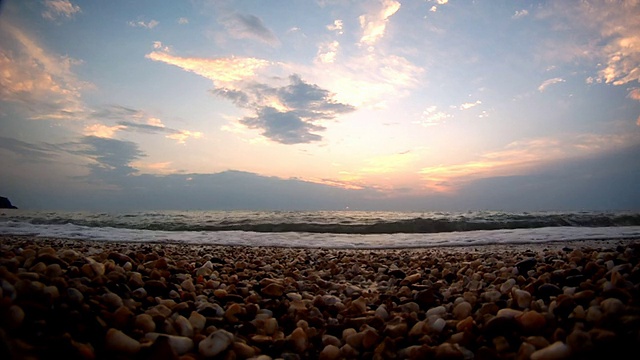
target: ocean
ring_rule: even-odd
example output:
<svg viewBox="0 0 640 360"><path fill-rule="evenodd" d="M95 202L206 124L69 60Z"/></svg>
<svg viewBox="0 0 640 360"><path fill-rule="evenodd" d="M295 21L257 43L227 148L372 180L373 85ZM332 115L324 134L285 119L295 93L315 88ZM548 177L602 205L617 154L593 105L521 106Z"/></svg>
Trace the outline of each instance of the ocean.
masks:
<svg viewBox="0 0 640 360"><path fill-rule="evenodd" d="M578 212L510 212L488 211L454 212L382 212L360 211L155 211L119 213L0 210L0 235L23 235L100 241L205 244L213 245L358 249L392 249L505 244L540 243L582 240L640 239L640 212L617 211L613 212L582 211Z"/></svg>

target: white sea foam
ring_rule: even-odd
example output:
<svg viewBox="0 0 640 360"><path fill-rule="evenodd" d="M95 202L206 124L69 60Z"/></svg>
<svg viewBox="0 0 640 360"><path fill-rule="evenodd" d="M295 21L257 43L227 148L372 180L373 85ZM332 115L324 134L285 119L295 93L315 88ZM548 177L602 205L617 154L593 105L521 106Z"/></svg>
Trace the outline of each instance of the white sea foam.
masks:
<svg viewBox="0 0 640 360"><path fill-rule="evenodd" d="M623 239L640 239L640 226L598 227L548 227L529 229L487 230L456 232L430 233L366 234L340 234L297 232L210 231L163 231L105 227L90 227L71 224L32 224L28 222L8 220L0 222L0 234L13 235L29 235L39 237L52 237L101 241L126 242L175 242L189 244L288 247L334 248L360 248L364 249L387 248L408 248L454 246L478 246L496 244L541 243L580 240Z"/></svg>

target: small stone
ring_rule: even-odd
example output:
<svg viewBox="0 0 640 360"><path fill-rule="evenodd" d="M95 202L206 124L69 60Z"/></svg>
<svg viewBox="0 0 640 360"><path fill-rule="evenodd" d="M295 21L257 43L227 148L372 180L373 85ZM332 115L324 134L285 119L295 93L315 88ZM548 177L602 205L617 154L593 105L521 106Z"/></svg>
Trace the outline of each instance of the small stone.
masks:
<svg viewBox="0 0 640 360"><path fill-rule="evenodd" d="M331 360L340 359L341 357L341 352L339 348L337 346L330 344L331 345L326 345L320 353L319 355L319 359L322 360Z"/></svg>
<svg viewBox="0 0 640 360"><path fill-rule="evenodd" d="M128 354L134 354L138 352L141 348L141 344L136 340L119 330L112 328L110 328L107 332L105 340L105 349L111 351Z"/></svg>
<svg viewBox="0 0 640 360"><path fill-rule="evenodd" d="M546 324L546 318L541 314L534 310L530 310L532 311L527 311L515 317L520 327L524 332L528 334L532 334L537 332L543 329Z"/></svg>
<svg viewBox="0 0 640 360"><path fill-rule="evenodd" d="M386 306L382 305L381 305L377 307L375 311L375 316L376 316L383 320L387 320L389 318L389 314L386 308Z"/></svg>
<svg viewBox="0 0 640 360"><path fill-rule="evenodd" d="M351 302L350 308L353 313L358 315L366 312L367 306L366 300L362 297L359 297L359 298Z"/></svg>
<svg viewBox="0 0 640 360"><path fill-rule="evenodd" d="M436 316L440 316L444 315L447 311L445 307L443 306L439 306L429 309L426 313L427 318L428 317L436 315Z"/></svg>
<svg viewBox="0 0 640 360"><path fill-rule="evenodd" d="M532 296L528 291L517 289L513 289L512 292L512 296L513 298L516 302L519 308L524 309L529 308L530 304L531 304Z"/></svg>
<svg viewBox="0 0 640 360"><path fill-rule="evenodd" d="M232 347L235 354L241 358L244 359L248 359L254 357L256 354L256 350L254 347L250 346L243 342L235 341L237 342L234 342Z"/></svg>
<svg viewBox="0 0 640 360"><path fill-rule="evenodd" d="M9 307L7 315L7 321L9 328L13 328L14 329L19 328L22 324L24 320L25 316L25 313L21 307L17 305L13 305Z"/></svg>
<svg viewBox="0 0 640 360"><path fill-rule="evenodd" d="M194 346L194 343L192 339L188 337L171 335L157 333L153 332L145 333L145 338L156 342L159 337L166 337L171 348L176 354L181 355L186 353L192 350Z"/></svg>
<svg viewBox="0 0 640 360"><path fill-rule="evenodd" d="M560 360L569 358L571 354L570 348L567 345L560 341L558 341L542 349L536 351L531 355L530 360Z"/></svg>
<svg viewBox="0 0 640 360"><path fill-rule="evenodd" d="M192 311L188 319L192 326L194 330L202 331L205 327L206 323L206 317L199 313L195 311Z"/></svg>
<svg viewBox="0 0 640 360"><path fill-rule="evenodd" d="M205 357L214 357L226 350L234 341L234 335L225 330L220 329L213 332L206 338L201 341L198 346L198 350L201 355Z"/></svg>
<svg viewBox="0 0 640 360"><path fill-rule="evenodd" d="M534 268L537 263L536 259L534 258L528 258L521 261L520 261L515 265L518 270L518 273L522 275L526 275L528 271Z"/></svg>
<svg viewBox="0 0 640 360"><path fill-rule="evenodd" d="M113 314L113 325L115 328L122 329L128 326L128 325L134 317L133 312L128 308L124 306L120 306Z"/></svg>
<svg viewBox="0 0 640 360"><path fill-rule="evenodd" d="M82 303L84 299L84 295L78 289L74 288L68 288L67 290L67 294L68 298L71 303L78 304Z"/></svg>
<svg viewBox="0 0 640 360"><path fill-rule="evenodd" d="M236 316L237 314L241 314L243 309L242 308L239 304L235 303L234 303L229 306L225 312L224 316L229 322L234 323L238 322L239 320Z"/></svg>
<svg viewBox="0 0 640 360"><path fill-rule="evenodd" d="M624 312L626 306L619 299L615 298L608 298L601 301L600 306L605 316L616 316Z"/></svg>
<svg viewBox="0 0 640 360"><path fill-rule="evenodd" d="M435 348L435 355L436 359L464 359L463 355L459 348L458 348L452 344L448 343L442 343Z"/></svg>
<svg viewBox="0 0 640 360"><path fill-rule="evenodd" d="M185 291L191 292L195 292L196 290L195 285L194 285L192 280L190 279L186 279L180 284L181 288Z"/></svg>
<svg viewBox="0 0 640 360"><path fill-rule="evenodd" d="M471 313L472 308L471 304L465 301L463 301L454 307L453 311L453 315L455 319L461 320L468 317Z"/></svg>
<svg viewBox="0 0 640 360"><path fill-rule="evenodd" d="M273 335L278 328L278 324L277 319L273 318L269 318L264 321L264 327L263 327L265 334L269 335Z"/></svg>
<svg viewBox="0 0 640 360"><path fill-rule="evenodd" d="M140 314L136 316L134 323L134 327L141 330L145 333L151 332L155 331L156 327L156 325L151 315L147 314Z"/></svg>
<svg viewBox="0 0 640 360"><path fill-rule="evenodd" d="M298 327L289 335L288 339L293 345L294 349L300 353L304 352L308 345L308 336L302 328Z"/></svg>
<svg viewBox="0 0 640 360"><path fill-rule="evenodd" d="M279 297L283 295L284 293L284 286L281 285L277 283L271 283L262 288L262 293L268 296L275 297Z"/></svg>
<svg viewBox="0 0 640 360"><path fill-rule="evenodd" d="M441 333L445 327L446 326L446 322L445 320L441 318L437 318L432 324L429 324L429 329L436 333Z"/></svg>
<svg viewBox="0 0 640 360"><path fill-rule="evenodd" d="M509 292L516 283L516 281L514 278L510 278L504 282L500 287L500 292L503 294L505 294Z"/></svg>
<svg viewBox="0 0 640 360"><path fill-rule="evenodd" d="M413 284L417 282L421 279L421 275L420 273L417 273L407 276L402 280L401 285L409 284Z"/></svg>
<svg viewBox="0 0 640 360"><path fill-rule="evenodd" d="M102 300L105 305L107 305L108 308L113 309L121 307L123 304L123 302L120 296L114 293L110 292L103 295L102 296Z"/></svg>
<svg viewBox="0 0 640 360"><path fill-rule="evenodd" d="M190 321L188 319L181 315L180 315L175 319L174 323L174 327L178 333L180 335L184 337L193 337L194 333L194 328Z"/></svg>

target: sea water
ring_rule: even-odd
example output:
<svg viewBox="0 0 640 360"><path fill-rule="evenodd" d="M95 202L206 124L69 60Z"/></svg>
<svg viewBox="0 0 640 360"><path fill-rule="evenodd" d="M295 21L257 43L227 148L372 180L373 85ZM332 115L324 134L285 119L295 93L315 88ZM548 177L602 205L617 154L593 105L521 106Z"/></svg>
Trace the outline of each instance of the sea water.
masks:
<svg viewBox="0 0 640 360"><path fill-rule="evenodd" d="M0 235L22 235L103 241L132 242L163 242L216 245L371 249L382 248L410 248L456 246L478 246L494 244L539 243L580 240L640 239L640 213L625 211L600 212L592 211L570 212L510 212L488 211L456 212L385 212L341 211L157 211L118 213L4 210L0 212Z"/></svg>

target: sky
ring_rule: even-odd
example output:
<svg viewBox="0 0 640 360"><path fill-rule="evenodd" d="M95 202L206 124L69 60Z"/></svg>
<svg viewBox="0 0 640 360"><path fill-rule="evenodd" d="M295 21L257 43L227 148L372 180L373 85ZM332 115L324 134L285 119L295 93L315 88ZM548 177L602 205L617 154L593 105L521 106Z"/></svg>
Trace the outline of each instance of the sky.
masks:
<svg viewBox="0 0 640 360"><path fill-rule="evenodd" d="M640 209L640 0L527 1L507 0L250 1L191 0L162 2L154 1L4 0L0 4L0 194L24 209L102 210L189 209L338 210L636 210Z"/></svg>

